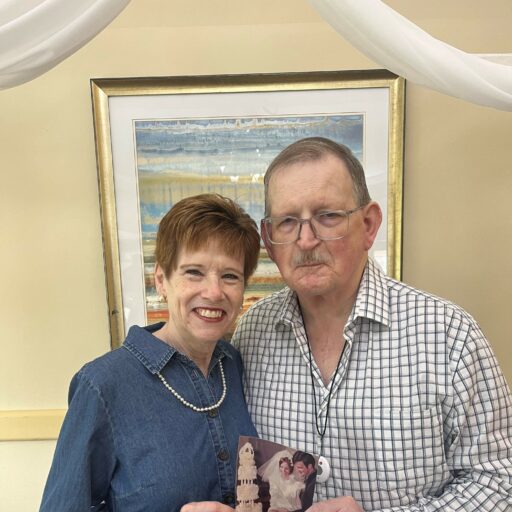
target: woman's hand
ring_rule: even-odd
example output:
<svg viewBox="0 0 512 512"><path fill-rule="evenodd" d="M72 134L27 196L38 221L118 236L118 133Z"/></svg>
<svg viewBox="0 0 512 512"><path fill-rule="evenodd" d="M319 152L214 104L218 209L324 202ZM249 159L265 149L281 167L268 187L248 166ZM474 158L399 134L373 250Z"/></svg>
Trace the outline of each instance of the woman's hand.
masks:
<svg viewBox="0 0 512 512"><path fill-rule="evenodd" d="M202 502L195 502L189 503L183 506L180 510L180 512L233 512L233 508L219 502L207 501Z"/></svg>

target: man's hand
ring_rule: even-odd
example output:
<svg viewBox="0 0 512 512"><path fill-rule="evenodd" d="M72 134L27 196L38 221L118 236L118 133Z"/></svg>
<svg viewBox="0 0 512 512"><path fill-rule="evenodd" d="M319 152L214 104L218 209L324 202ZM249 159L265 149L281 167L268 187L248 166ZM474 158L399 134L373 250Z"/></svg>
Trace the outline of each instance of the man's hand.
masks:
<svg viewBox="0 0 512 512"><path fill-rule="evenodd" d="M206 501L204 502L195 502L189 503L183 506L180 510L180 512L233 512L233 508L219 502Z"/></svg>
<svg viewBox="0 0 512 512"><path fill-rule="evenodd" d="M364 512L360 505L350 496L344 496L320 502L315 503L305 512ZM198 511L189 511L192 512L200 512Z"/></svg>

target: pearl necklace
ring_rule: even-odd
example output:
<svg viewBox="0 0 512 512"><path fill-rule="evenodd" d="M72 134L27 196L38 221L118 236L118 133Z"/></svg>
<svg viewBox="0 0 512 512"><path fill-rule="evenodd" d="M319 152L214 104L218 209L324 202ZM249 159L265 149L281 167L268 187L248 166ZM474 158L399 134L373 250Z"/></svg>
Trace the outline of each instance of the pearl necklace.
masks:
<svg viewBox="0 0 512 512"><path fill-rule="evenodd" d="M213 405L206 407L198 407L185 400L174 388L172 388L161 374L160 372L157 372L157 375L166 388L184 405L190 408L196 412L207 412L216 409L221 405L224 400L226 396L227 391L227 387L222 363L220 360L219 363L220 370L223 389L222 394L218 402Z"/></svg>

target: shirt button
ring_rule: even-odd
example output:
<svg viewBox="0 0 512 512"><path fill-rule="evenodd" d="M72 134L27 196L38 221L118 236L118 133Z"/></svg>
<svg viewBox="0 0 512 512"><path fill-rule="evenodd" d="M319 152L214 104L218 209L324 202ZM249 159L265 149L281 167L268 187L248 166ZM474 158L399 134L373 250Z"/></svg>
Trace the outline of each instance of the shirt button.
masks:
<svg viewBox="0 0 512 512"><path fill-rule="evenodd" d="M223 461L227 461L229 458L229 452L225 449L221 449L218 453L218 458Z"/></svg>
<svg viewBox="0 0 512 512"><path fill-rule="evenodd" d="M217 417L218 413L218 409L216 408L209 411L208 410L208 415L210 418L214 418Z"/></svg>
<svg viewBox="0 0 512 512"><path fill-rule="evenodd" d="M223 503L227 505L234 505L235 503L235 499L234 495L230 494L226 494L223 498Z"/></svg>

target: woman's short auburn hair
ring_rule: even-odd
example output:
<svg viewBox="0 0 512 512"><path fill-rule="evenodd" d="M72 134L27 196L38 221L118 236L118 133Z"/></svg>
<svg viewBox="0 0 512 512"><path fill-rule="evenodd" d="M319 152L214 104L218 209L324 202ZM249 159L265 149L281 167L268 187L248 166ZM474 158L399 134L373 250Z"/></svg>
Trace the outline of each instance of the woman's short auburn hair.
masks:
<svg viewBox="0 0 512 512"><path fill-rule="evenodd" d="M241 257L244 261L244 280L246 285L249 278L255 271L259 257L260 239L256 223L239 205L232 200L221 195L208 193L184 198L174 205L160 221L156 243L155 257L156 261L162 268L167 278L176 269L180 250L199 250L212 241L217 241L227 254Z"/></svg>

